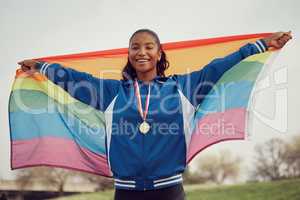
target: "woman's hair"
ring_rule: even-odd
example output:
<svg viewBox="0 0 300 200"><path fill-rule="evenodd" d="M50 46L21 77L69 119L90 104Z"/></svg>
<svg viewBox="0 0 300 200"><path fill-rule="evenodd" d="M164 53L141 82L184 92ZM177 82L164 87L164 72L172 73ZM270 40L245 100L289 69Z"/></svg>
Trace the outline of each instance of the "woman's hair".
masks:
<svg viewBox="0 0 300 200"><path fill-rule="evenodd" d="M129 43L130 43L132 39L136 34L141 33L148 33L154 37L159 49L161 52L161 58L157 63L156 70L157 68L157 75L160 76L165 77L165 70L169 67L169 63L166 57L166 53L163 51L158 35L153 31L149 29L140 29L136 31L135 31L130 38ZM131 64L128 57L127 62L122 71L122 76L124 80L134 80L137 76L136 72L134 68Z"/></svg>

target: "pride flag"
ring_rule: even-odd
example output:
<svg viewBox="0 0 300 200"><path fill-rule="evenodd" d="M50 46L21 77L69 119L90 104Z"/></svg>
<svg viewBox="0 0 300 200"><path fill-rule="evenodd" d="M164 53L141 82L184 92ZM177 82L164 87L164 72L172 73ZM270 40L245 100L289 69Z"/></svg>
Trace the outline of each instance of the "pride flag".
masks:
<svg viewBox="0 0 300 200"><path fill-rule="evenodd" d="M15 169L34 166L50 166L68 168L87 172L109 177L112 175L108 165L105 146L105 114L73 98L61 88L50 81L45 77L38 73L30 75L17 70L9 102L9 116L11 140L11 168ZM186 162L190 162L195 155L210 145L226 140L244 139L247 127L249 107L253 90L258 76L270 58L272 51L271 51L249 57L227 71L216 84L200 105L196 108L195 113L190 121L192 130L188 147ZM175 74L188 73L200 69L215 58L223 57L237 50L246 43L252 42L269 35L269 33L244 35L168 43L162 45L170 62L170 67L166 74ZM37 60L64 65L80 71L84 71L100 78L121 79L121 71L127 60L127 48L41 58ZM205 127L214 127L209 129Z"/></svg>

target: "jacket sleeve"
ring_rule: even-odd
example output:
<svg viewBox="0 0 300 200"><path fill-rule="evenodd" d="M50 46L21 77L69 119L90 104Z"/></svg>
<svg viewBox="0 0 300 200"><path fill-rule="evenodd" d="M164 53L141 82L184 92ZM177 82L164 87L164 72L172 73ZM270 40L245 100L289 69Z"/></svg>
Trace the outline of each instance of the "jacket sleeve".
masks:
<svg viewBox="0 0 300 200"><path fill-rule="evenodd" d="M267 46L263 40L259 40L254 43L249 43L240 48L239 50L223 58L219 58L215 59L200 70L187 74L179 75L175 75L178 84L182 92L192 105L196 107L197 105L201 103L205 96L207 95L214 85L221 77L225 72L238 63L249 56L267 51Z"/></svg>
<svg viewBox="0 0 300 200"><path fill-rule="evenodd" d="M45 75L50 80L54 83L62 88L71 95L71 96L84 103L102 111L106 111L105 110L116 95L118 91L119 87L120 81L116 80L106 79L100 79L95 77L90 74L84 72L80 72L70 68L64 67L61 65L56 63L52 64L44 62L39 62L37 67L41 74Z"/></svg>

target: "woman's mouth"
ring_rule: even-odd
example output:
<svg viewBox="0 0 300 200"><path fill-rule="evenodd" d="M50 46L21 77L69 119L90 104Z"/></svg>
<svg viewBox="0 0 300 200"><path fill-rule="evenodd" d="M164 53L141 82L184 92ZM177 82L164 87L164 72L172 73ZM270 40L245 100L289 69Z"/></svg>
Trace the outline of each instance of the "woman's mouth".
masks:
<svg viewBox="0 0 300 200"><path fill-rule="evenodd" d="M136 59L136 62L139 63L145 63L149 61L149 59Z"/></svg>

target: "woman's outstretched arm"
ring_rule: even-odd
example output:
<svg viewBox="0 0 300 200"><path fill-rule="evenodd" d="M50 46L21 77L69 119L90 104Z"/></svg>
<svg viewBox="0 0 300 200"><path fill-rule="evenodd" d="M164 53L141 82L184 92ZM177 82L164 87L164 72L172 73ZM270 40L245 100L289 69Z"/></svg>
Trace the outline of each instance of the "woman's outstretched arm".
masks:
<svg viewBox="0 0 300 200"><path fill-rule="evenodd" d="M104 111L109 104L112 99L116 96L119 86L120 81L116 80L104 79L100 79L95 77L90 74L84 72L80 72L70 68L61 65L56 63L51 63L42 62L34 60L25 60L18 63L23 71L29 73L39 72L44 75L50 80L54 83L61 87L72 96L82 102L98 109Z"/></svg>
<svg viewBox="0 0 300 200"><path fill-rule="evenodd" d="M265 52L270 48L282 48L292 37L291 32L278 32L274 33L267 37L259 40L254 43L250 43L245 45L235 52L223 58L219 58L215 59L203 68L201 70L197 71L187 74L181 75L177 75L177 79L183 93L189 100L194 106L197 106L204 98L209 92L217 81L221 78L224 73L244 59L252 55Z"/></svg>

